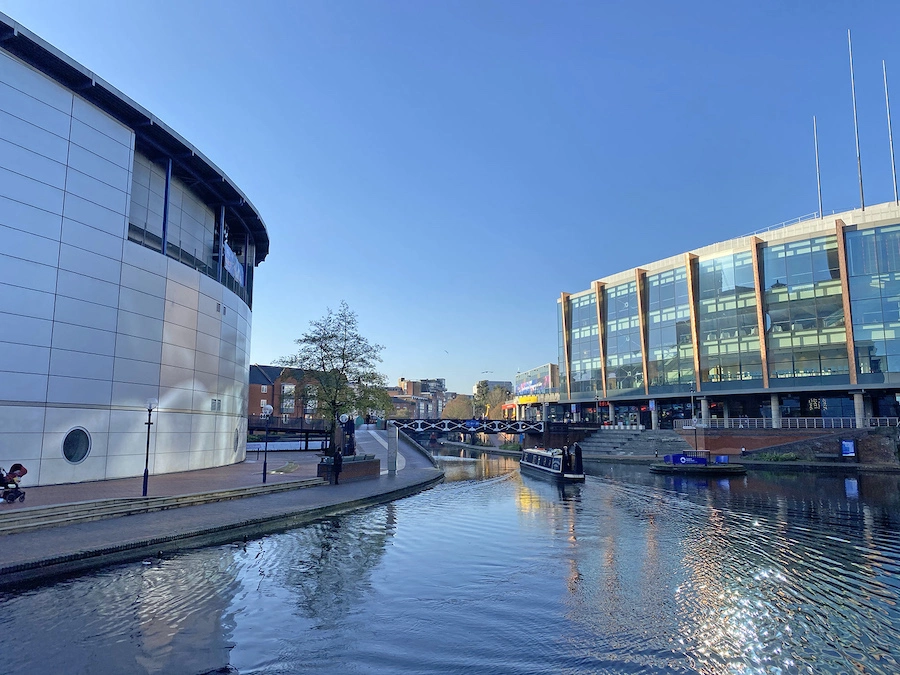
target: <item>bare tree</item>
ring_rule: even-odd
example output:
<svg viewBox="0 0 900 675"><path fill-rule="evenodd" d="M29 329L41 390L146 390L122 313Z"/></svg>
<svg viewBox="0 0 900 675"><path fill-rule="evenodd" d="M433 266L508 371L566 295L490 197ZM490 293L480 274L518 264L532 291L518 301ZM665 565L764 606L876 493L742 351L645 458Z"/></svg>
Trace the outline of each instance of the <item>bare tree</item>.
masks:
<svg viewBox="0 0 900 675"><path fill-rule="evenodd" d="M386 391L386 376L376 371L376 364L381 362L382 345L372 344L359 333L357 316L343 300L337 312L328 308L325 317L311 321L307 332L293 342L299 346L296 354L279 359L277 363L286 367L285 372L290 374L290 369L301 369L304 373L304 379L315 387L318 408L328 422L333 441L337 418L342 414L382 414L393 407Z"/></svg>

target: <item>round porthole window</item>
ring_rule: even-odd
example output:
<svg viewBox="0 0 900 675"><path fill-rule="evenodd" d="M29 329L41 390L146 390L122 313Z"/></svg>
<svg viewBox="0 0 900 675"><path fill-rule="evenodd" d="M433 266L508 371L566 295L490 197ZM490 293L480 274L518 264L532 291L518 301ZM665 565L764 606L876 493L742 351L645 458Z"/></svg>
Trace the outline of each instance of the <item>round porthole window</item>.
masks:
<svg viewBox="0 0 900 675"><path fill-rule="evenodd" d="M70 431L66 436L63 443L63 453L67 461L71 463L78 463L84 460L90 450L90 437L86 430L81 428L77 428Z"/></svg>

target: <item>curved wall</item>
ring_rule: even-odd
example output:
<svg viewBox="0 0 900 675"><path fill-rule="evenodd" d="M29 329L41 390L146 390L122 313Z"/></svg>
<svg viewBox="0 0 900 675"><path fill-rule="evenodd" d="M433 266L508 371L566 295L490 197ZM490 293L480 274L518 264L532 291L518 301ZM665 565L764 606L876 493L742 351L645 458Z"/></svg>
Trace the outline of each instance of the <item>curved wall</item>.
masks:
<svg viewBox="0 0 900 675"><path fill-rule="evenodd" d="M73 91L0 48L0 236L5 243L0 254L0 467L21 461L30 470L23 484L40 485L142 475L147 441L147 399L158 398L160 407L152 413L149 470L153 474L216 466L243 460L245 451L251 312L245 301L212 275L128 239L135 161L135 131ZM211 241L197 259L210 259Z"/></svg>

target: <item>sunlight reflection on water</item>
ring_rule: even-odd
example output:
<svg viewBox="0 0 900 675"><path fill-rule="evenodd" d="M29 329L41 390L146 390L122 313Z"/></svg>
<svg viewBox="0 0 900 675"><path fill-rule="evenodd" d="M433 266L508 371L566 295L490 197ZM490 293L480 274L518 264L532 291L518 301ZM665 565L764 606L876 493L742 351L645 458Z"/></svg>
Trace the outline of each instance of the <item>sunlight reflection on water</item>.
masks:
<svg viewBox="0 0 900 675"><path fill-rule="evenodd" d="M453 480L420 495L243 544L206 549L143 565L127 565L28 591L0 596L0 649L15 651L21 672L110 672L185 672L298 673L307 671L385 673L711 673L838 672L897 673L900 669L892 653L900 634L900 524L896 501L898 478L860 476L851 496L842 477L756 475L708 483L651 476L644 467L613 465L597 468L583 485L561 486L518 475L514 459L481 457L444 463Z"/></svg>

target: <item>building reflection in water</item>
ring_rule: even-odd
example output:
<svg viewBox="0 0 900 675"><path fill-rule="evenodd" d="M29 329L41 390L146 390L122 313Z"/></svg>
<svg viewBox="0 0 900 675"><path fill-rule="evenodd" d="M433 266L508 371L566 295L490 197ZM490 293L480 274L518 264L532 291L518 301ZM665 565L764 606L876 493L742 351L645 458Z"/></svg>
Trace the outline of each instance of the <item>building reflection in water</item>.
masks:
<svg viewBox="0 0 900 675"><path fill-rule="evenodd" d="M208 549L191 553L189 566L184 564L184 558L172 560L147 560L144 564L128 565L43 587L32 592L2 597L3 619L0 629L4 651L15 663L15 672L100 672L145 673L208 672L228 666L230 645L226 638L229 606L238 586L235 580L236 570L218 550Z"/></svg>
<svg viewBox="0 0 900 675"><path fill-rule="evenodd" d="M896 504L900 479L896 475L750 474L745 478L714 482L656 477L631 467L618 466L600 472L613 481L620 512L637 515L640 509L621 505L642 502L632 491L669 496L667 507L656 510L662 531L678 532L664 544L666 563L657 576L643 579L644 588L672 589L668 605L679 624L673 640L696 668L704 672L749 672L792 671L799 666L792 654L802 653L809 662L815 660L822 672L833 672L848 663L879 665L877 672L896 672L889 636L897 630L896 606L900 597ZM624 545L620 537L600 538L599 567L605 575L612 564L620 571L627 568L614 550ZM623 609L618 593L611 593L613 614ZM607 631L616 629L611 618L600 628ZM648 531L645 542L657 541ZM888 630L871 630L881 624Z"/></svg>
<svg viewBox="0 0 900 675"><path fill-rule="evenodd" d="M506 672L513 653L520 672L808 672L900 673L893 651L900 631L900 476L841 475L751 475L727 481L672 480L648 474L645 467L610 466L581 485L563 486L518 474L513 459L485 461L460 461L460 480L397 502L347 514L246 544L194 551L171 559L123 566L22 593L0 594L0 650L16 655L16 672L103 672L97 664L116 663L115 672L306 672L327 663L332 672L410 673L429 672Z"/></svg>
<svg viewBox="0 0 900 675"><path fill-rule="evenodd" d="M285 637L278 627L297 623L290 617L298 617L313 624L309 628L331 628L344 621L370 589L372 570L379 565L396 527L396 504L390 503L381 506L315 522L307 526L261 539L250 544L236 556L239 589L234 595L228 614L232 622L228 637L234 644L230 662L240 670L255 670L282 650ZM316 662L318 655L309 653L310 665Z"/></svg>

